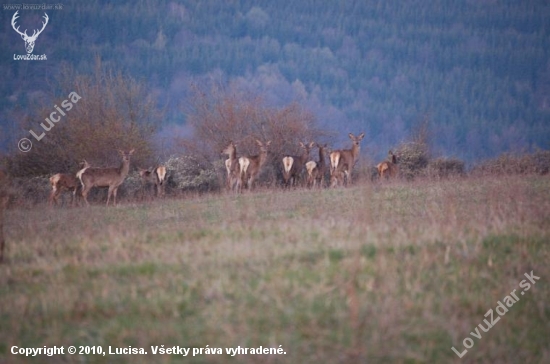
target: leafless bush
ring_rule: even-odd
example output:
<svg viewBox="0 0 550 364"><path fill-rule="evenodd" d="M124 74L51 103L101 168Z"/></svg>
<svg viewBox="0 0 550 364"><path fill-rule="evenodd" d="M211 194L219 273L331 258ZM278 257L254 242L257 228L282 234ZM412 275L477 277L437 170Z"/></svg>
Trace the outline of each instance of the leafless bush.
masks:
<svg viewBox="0 0 550 364"><path fill-rule="evenodd" d="M432 178L446 178L450 177L463 176L465 173L465 164L462 160L455 158L438 158L429 161L425 171L425 176Z"/></svg>
<svg viewBox="0 0 550 364"><path fill-rule="evenodd" d="M143 84L121 74L114 74L103 69L99 60L92 75L77 74L70 67L64 70L59 78L59 96L53 97L38 105L32 110L28 119L22 121L23 130L32 130L39 135L44 131L37 119L47 126L46 118L56 111L55 104L59 107L69 94L75 92L80 98L51 128L39 142L30 136L34 147L27 153L22 153L17 150L8 158L7 165L10 174L17 177L44 175L77 170L80 161L85 158L93 165L117 165L119 161L116 150L135 148L136 154L132 161L139 164L149 162L153 157L153 149L151 140L160 112L149 97Z"/></svg>
<svg viewBox="0 0 550 364"><path fill-rule="evenodd" d="M195 87L194 94L190 103L186 109L189 124L193 130L193 139L185 139L180 141L186 153L193 156L202 161L212 163L220 159L220 151L231 141L236 142L238 155L255 155L260 153L254 139L272 142L269 148L268 160L259 177L259 183L273 185L276 179L280 179L281 173L281 160L284 155L299 153L299 142L319 141L328 135L319 128L313 115L294 102L282 108L268 107L260 97L243 92L230 85L226 88L220 87L212 87L206 90ZM225 173L223 168L218 170L222 177Z"/></svg>
<svg viewBox="0 0 550 364"><path fill-rule="evenodd" d="M476 175L490 175L535 174L547 174L550 170L550 151L539 150L531 154L526 154L518 155L507 153L501 155L495 158L481 162L472 169L471 174Z"/></svg>

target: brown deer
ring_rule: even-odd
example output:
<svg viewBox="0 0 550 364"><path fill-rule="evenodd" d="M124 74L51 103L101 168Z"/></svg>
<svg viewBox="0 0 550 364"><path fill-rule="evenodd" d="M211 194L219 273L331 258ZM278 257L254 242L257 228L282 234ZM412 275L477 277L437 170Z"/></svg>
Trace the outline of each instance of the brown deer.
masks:
<svg viewBox="0 0 550 364"><path fill-rule="evenodd" d="M156 196L161 198L164 194L164 190L166 175L166 166L160 165L154 168L153 167L146 169L138 168L138 172L141 178L142 184L145 190L149 185L153 185L156 191Z"/></svg>
<svg viewBox="0 0 550 364"><path fill-rule="evenodd" d="M221 153L227 155L228 157L225 162L225 165L227 173L227 186L229 190L239 191L241 186L239 162L237 156L236 144L230 141L226 148L223 149Z"/></svg>
<svg viewBox="0 0 550 364"><path fill-rule="evenodd" d="M121 185L129 172L130 158L134 151L133 149L126 153L120 149L119 152L122 157L121 165L119 167L103 168L96 168L90 167L81 175L82 189L82 195L87 205L89 206L87 196L92 187L108 187L108 196L106 206L108 206L112 194L114 203L115 206L118 187Z"/></svg>
<svg viewBox="0 0 550 364"><path fill-rule="evenodd" d="M355 136L351 133L348 134L353 144L351 149L337 150L330 152L330 164L331 186L336 186L339 180L346 180L346 185L351 184L351 177L353 168L359 155L361 141L364 137L364 132L357 136Z"/></svg>
<svg viewBox="0 0 550 364"><path fill-rule="evenodd" d="M58 173L54 175L49 178L50 184L52 188L52 191L50 195L49 202L50 206L57 205L59 197L64 191L72 192L71 199L71 205L74 205L76 198L77 191L81 186L79 180L81 175L90 165L85 159L81 163L82 169L78 171L75 175L70 174Z"/></svg>
<svg viewBox="0 0 550 364"><path fill-rule="evenodd" d="M307 144L300 142L300 146L303 150L302 155L298 156L286 156L282 159L283 167L283 176L285 187L296 186L296 180L301 178L304 166L307 161L309 157L310 152L314 145L314 141Z"/></svg>
<svg viewBox="0 0 550 364"><path fill-rule="evenodd" d="M325 149L327 148L327 144L323 145L315 144L319 149L319 162L312 161L306 162L306 169L308 174L307 181L307 187L315 187L318 183L320 188L324 186L324 179L326 171L325 154Z"/></svg>
<svg viewBox="0 0 550 364"><path fill-rule="evenodd" d="M386 177L387 178L393 178L397 176L399 172L398 157L390 150L388 153L388 160L380 163L376 166L380 178Z"/></svg>
<svg viewBox="0 0 550 364"><path fill-rule="evenodd" d="M4 211L7 206L8 200L8 180L7 176L4 172L0 171L0 264L3 260L5 242L3 230L4 220Z"/></svg>
<svg viewBox="0 0 550 364"><path fill-rule="evenodd" d="M248 189L252 189L254 183L267 159L267 149L271 142L270 140L264 144L256 138L256 142L260 148L260 155L240 157L239 160L239 170L240 182L241 186L247 187Z"/></svg>

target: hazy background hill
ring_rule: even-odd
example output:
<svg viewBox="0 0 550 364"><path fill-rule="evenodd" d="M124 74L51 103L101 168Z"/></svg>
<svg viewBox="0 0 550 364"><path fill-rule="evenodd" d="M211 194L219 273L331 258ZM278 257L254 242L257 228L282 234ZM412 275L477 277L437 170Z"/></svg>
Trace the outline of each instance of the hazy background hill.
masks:
<svg viewBox="0 0 550 364"><path fill-rule="evenodd" d="M186 117L181 105L185 103L192 83L219 82L232 83L259 94L271 105L285 105L295 100L313 112L321 124L338 132L337 143L347 145L347 132L366 132L364 148L374 158L384 157L389 148L405 138L419 121L428 119L432 125L434 150L438 153L471 161L505 152L550 147L550 7L546 1L451 1L377 1L373 0L349 1L241 1L200 0L196 1L136 1L128 2L94 1L85 2L63 1L63 10L48 10L49 24L37 40L34 54L47 54L48 61L14 61L13 54L25 54L23 41L11 28L10 20L15 11L5 5L0 14L0 32L2 82L0 86L0 144L4 150L13 149L24 132L18 123L32 105L59 95L54 77L65 62L83 74L92 72L95 56L100 56L104 64L128 74L147 85L147 89L166 110L162 134L173 136L176 125L185 125ZM20 10L20 29L39 27L43 10Z"/></svg>

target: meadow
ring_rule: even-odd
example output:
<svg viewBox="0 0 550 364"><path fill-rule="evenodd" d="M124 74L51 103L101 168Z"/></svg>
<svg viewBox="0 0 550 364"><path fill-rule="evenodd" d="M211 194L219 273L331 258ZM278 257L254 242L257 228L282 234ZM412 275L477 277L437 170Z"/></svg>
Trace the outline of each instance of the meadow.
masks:
<svg viewBox="0 0 550 364"><path fill-rule="evenodd" d="M236 195L227 193L158 200L146 203L122 203L116 207L49 208L46 204L7 210L5 228L7 244L5 263L0 265L0 363L337 363L550 363L550 283L550 180L547 176L512 176L364 183L345 188L318 190L259 190ZM12 347L101 346L104 352L111 348L144 348L148 355L72 355L28 357L10 354ZM222 349L224 354L152 355L151 346ZM285 355L227 355L224 348L283 348ZM489 331L478 330L480 339L471 335L491 308L499 319ZM515 288L518 299L503 316L498 316L496 308ZM520 283L530 271L541 279L523 292ZM471 338L473 344L460 359L451 348L463 353L465 338Z"/></svg>

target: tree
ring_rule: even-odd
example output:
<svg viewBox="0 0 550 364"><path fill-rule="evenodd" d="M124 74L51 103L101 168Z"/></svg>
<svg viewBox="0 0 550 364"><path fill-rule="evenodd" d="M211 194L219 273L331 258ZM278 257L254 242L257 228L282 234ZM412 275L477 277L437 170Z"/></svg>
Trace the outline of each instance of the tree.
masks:
<svg viewBox="0 0 550 364"><path fill-rule="evenodd" d="M251 94L238 89L235 85L230 84L226 86L219 85L206 85L202 88L194 86L192 99L186 109L188 123L193 129L193 137L182 140L181 144L187 153L198 156L212 163L220 158L220 151L231 141L237 144L238 155L251 155L258 154L258 149L254 139L272 142L269 148L268 161L259 180L273 184L280 174L282 156L289 154L297 154L299 150L299 142L319 141L327 137L328 133L318 127L314 115L295 102L280 108L267 106L260 96Z"/></svg>
<svg viewBox="0 0 550 364"><path fill-rule="evenodd" d="M113 165L119 162L117 149L137 149L133 163L150 162L153 157L152 137L161 113L147 93L145 86L129 77L104 69L99 59L92 75L77 74L72 68L64 68L58 79L58 94L51 97L50 101L37 106L30 112L35 118L29 118L23 122L24 128L32 133L28 137L33 143L31 151L24 153L16 151L8 158L8 169L13 176L32 176L62 172L75 171L80 161L85 159L93 165ZM40 124L37 120L43 120Z"/></svg>

